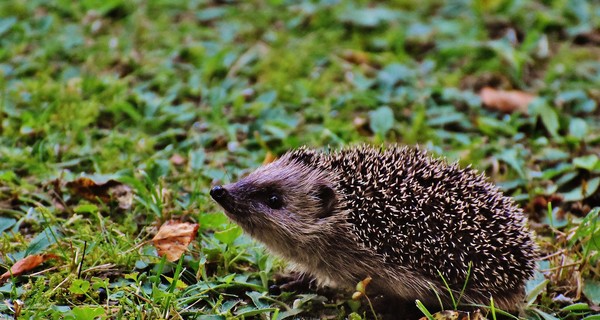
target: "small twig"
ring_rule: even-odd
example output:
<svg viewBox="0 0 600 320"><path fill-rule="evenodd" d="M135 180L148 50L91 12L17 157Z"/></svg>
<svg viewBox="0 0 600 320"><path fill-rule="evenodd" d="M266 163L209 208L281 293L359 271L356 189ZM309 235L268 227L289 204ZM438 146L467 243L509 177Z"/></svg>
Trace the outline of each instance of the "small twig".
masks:
<svg viewBox="0 0 600 320"><path fill-rule="evenodd" d="M53 266L40 271L29 274L29 277L31 277L39 275L46 273L50 271L56 270L61 268L61 266Z"/></svg>
<svg viewBox="0 0 600 320"><path fill-rule="evenodd" d="M562 265L555 267L542 270L543 271L551 271L560 270L564 268L578 266L582 264L582 262L580 261L569 264L563 265Z"/></svg>
<svg viewBox="0 0 600 320"><path fill-rule="evenodd" d="M539 260L546 260L555 256L557 256L567 251L564 249L563 249L556 252L550 254L543 257L540 257Z"/></svg>
<svg viewBox="0 0 600 320"><path fill-rule="evenodd" d="M54 292L66 282L71 278L68 276L66 277L65 278L65 279L52 289L52 290L47 294L51 296Z"/></svg>
<svg viewBox="0 0 600 320"><path fill-rule="evenodd" d="M109 263L106 264L99 265L92 267L91 267L83 271L83 273L87 273L91 271L93 271L99 269L104 270L108 270L116 265Z"/></svg>
<svg viewBox="0 0 600 320"><path fill-rule="evenodd" d="M122 254L126 254L132 252L149 243L150 243L151 240L145 240L139 243L135 246L130 249L123 252Z"/></svg>

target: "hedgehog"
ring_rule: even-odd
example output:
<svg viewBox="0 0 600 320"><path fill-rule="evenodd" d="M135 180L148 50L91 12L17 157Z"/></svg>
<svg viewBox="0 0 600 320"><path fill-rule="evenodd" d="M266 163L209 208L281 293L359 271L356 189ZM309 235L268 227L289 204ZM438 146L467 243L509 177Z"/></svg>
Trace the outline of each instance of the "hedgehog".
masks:
<svg viewBox="0 0 600 320"><path fill-rule="evenodd" d="M420 300L427 305L437 305L458 300L464 304L489 305L492 297L495 306L504 310L518 311L524 297L524 284L532 276L537 255L532 233L527 228L524 213L514 202L475 170L431 156L422 148L393 145L378 147L362 145L329 152L304 147L290 151L277 160L261 167L236 183L213 187L209 194L224 210L227 216L252 237L263 243L269 250L285 259L293 269L325 286L350 289L367 277L372 278L367 290L401 302Z"/></svg>

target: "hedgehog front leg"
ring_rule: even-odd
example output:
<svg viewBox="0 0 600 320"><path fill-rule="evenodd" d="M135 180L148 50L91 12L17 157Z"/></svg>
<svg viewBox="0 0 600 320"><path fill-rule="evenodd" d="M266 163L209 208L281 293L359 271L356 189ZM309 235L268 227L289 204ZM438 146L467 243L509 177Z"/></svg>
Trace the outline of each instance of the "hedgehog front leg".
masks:
<svg viewBox="0 0 600 320"><path fill-rule="evenodd" d="M284 274L279 274L275 275L275 285L282 291L314 291L318 289L317 283L315 278L308 275L304 273L298 272L292 272Z"/></svg>

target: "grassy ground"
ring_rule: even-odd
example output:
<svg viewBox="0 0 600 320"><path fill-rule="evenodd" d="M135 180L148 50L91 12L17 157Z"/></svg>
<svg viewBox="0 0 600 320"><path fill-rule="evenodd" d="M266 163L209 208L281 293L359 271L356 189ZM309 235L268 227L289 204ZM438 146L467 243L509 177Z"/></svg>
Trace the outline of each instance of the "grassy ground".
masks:
<svg viewBox="0 0 600 320"><path fill-rule="evenodd" d="M285 318L297 314L336 318L372 318L365 301L350 301L349 294L329 298L312 293L268 293L272 277L285 265L232 226L207 195L212 183L232 181L261 164L264 159L302 145L336 147L361 142L419 144L442 156L479 168L525 208L545 257L540 263L541 272L528 286L527 318L534 319L598 319L600 296L600 222L598 218L600 170L600 4L596 1L525 1L477 0L471 1L403 0L380 4L357 1L243 1L7 0L0 3L0 274L26 255L54 253L58 257L21 276L11 277L0 285L0 317L12 318L18 304L22 318L91 319L95 317L153 319ZM162 261L149 241L163 222L172 218L201 223L198 235L183 258L174 264ZM502 113L484 108L477 93L483 86L527 91L537 96L526 113ZM99 182L115 179L134 189L132 207L88 197L66 185L82 175Z"/></svg>

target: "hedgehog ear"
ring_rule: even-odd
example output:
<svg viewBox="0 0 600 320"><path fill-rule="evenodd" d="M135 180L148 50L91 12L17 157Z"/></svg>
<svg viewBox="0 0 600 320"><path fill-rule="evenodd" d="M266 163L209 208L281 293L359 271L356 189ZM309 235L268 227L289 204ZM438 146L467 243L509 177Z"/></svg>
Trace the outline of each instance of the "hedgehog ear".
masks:
<svg viewBox="0 0 600 320"><path fill-rule="evenodd" d="M318 190L317 195L321 205L321 213L318 218L323 218L329 216L333 213L334 207L337 201L336 196L334 190L330 187L326 185L321 185Z"/></svg>

